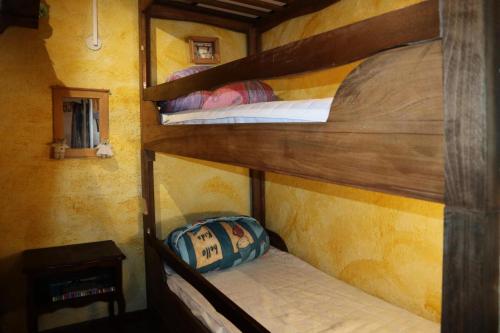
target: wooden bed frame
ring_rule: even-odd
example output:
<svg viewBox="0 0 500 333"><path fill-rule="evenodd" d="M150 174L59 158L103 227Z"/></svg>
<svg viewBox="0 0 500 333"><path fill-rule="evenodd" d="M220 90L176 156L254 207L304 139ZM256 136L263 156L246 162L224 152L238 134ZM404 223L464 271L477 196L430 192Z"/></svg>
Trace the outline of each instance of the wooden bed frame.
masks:
<svg viewBox="0 0 500 333"><path fill-rule="evenodd" d="M156 152L172 154L242 166L250 169L253 216L265 224L264 172L268 171L445 203L445 228L443 274L442 332L496 332L498 328L499 228L500 187L499 183L500 77L500 4L494 0L431 0L260 53L260 34L286 20L322 9L338 0L281 1L283 6L252 0L239 0L232 4L212 0L179 2L171 0L141 0L139 11L140 22L142 170L143 197L146 203L144 218L146 275L148 307L176 332L209 332L167 287L162 266L164 261L203 294L216 309L244 332L268 331L202 277L178 259L156 236L153 169ZM277 77L342 65L361 59L366 59L342 84L335 97L328 122L324 124L260 124L201 126L161 126L154 102L178 97L197 90L208 89L233 81ZM150 39L152 18L189 21L210 24L247 34L249 56L192 76L156 86L151 86ZM286 250L286 246L277 234L271 233L273 245ZM256 5L267 10L259 11L238 4ZM230 15L217 9L234 11Z"/></svg>

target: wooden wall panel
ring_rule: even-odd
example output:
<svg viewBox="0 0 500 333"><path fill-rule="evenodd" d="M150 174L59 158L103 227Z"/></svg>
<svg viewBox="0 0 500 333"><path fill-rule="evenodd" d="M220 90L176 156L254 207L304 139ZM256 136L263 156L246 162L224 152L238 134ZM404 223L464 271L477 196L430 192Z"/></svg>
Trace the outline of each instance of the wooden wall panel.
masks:
<svg viewBox="0 0 500 333"><path fill-rule="evenodd" d="M393 50L377 55L366 61L348 77L339 89L327 124L258 124L203 126L158 126L157 112L150 113L143 132L145 148L156 151L243 166L258 170L278 172L297 176L438 201L442 201L443 192L442 65L441 42L434 42Z"/></svg>

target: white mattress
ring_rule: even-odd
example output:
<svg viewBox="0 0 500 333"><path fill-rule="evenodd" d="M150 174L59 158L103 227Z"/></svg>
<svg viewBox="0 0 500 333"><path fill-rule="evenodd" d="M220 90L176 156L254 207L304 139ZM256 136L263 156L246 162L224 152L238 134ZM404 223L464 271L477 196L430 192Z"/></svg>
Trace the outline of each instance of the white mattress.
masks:
<svg viewBox="0 0 500 333"><path fill-rule="evenodd" d="M306 332L310 333L325 332L420 332L431 333L440 331L440 325L422 318L361 291L320 271L296 257L272 247L266 255L252 262L227 270L205 274L206 278L215 286L271 332ZM205 298L180 276L175 274L168 277L167 282L169 287L212 332L222 333L231 332L240 332L234 325L216 311Z"/></svg>
<svg viewBox="0 0 500 333"><path fill-rule="evenodd" d="M327 122L333 98L326 98L324 99L315 99L291 101L282 101L248 104L209 110L191 110L177 113L161 115L161 121L163 125L204 124L224 124L247 123L265 123L298 122Z"/></svg>

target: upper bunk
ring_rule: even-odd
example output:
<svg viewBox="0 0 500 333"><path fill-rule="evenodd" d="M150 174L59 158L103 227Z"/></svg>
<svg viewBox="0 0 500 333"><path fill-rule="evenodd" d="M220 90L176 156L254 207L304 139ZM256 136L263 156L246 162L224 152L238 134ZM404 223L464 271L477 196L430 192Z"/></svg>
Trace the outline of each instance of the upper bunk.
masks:
<svg viewBox="0 0 500 333"><path fill-rule="evenodd" d="M149 34L145 28L146 50L143 54L146 65L143 71L144 84L142 110L142 141L144 149L159 152L237 165L263 171L269 171L435 201L443 201L444 185L443 147L442 56L439 26L438 1L430 0L424 2L266 51L253 54L245 58L221 65L197 74L170 82L152 86L148 78ZM214 88L230 82L288 76L344 65L359 60L364 60L343 82L335 95L327 123L309 124L257 124L160 126L158 111L153 102L173 99L195 91ZM271 9L260 17L248 17L238 20L231 14L224 12L222 20L209 21L209 17L215 18L214 9L201 6L205 1L189 1L193 4L164 1L162 5L154 4L145 9L146 21L155 17L208 23L248 33L250 49L258 48L258 34L289 18L323 8L336 1L281 1L280 8ZM178 14L193 9L193 17ZM244 3L263 1L238 1Z"/></svg>

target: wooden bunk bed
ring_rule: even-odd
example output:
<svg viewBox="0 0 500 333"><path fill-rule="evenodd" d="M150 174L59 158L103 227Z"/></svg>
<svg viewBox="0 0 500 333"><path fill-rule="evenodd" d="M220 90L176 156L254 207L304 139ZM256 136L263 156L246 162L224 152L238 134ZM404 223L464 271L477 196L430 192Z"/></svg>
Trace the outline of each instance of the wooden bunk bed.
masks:
<svg viewBox="0 0 500 333"><path fill-rule="evenodd" d="M260 53L260 34L288 19L321 9L337 1L281 1L281 5L260 1L234 1L230 4L218 1L142 1L140 6L142 162L143 197L146 203L144 218L146 274L148 306L171 326L177 326L179 331L209 331L167 287L164 280L163 260L190 283L222 314L244 332L264 332L268 331L202 277L178 259L156 236L153 171L155 153L165 153L243 166L250 169L252 196L252 216L265 222L264 172L269 171L445 203L445 221L442 332L488 332L498 330L498 211L499 203L497 134L498 128L499 74L498 37L500 33L500 7L495 1L431 0ZM360 59L366 59L342 84L335 97L327 124L272 124L163 126L159 124L158 112L153 102L170 99L235 81L276 77L343 65ZM150 31L152 18L192 21L210 24L247 34L249 56L173 82L151 86ZM270 231L271 244L286 251L286 246L279 236ZM260 12L245 6L262 6Z"/></svg>

